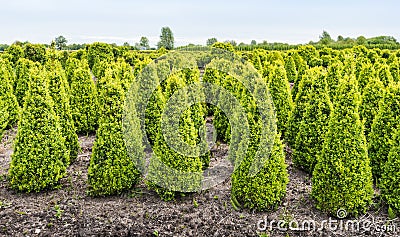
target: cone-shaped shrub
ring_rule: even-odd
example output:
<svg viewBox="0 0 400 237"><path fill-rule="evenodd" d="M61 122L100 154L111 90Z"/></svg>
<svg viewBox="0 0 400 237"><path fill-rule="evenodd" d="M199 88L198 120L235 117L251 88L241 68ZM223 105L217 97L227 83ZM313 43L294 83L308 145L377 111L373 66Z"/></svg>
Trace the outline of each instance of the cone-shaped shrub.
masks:
<svg viewBox="0 0 400 237"><path fill-rule="evenodd" d="M394 135L394 137L391 143L391 149L388 156L388 160L385 164L382 170L383 170L382 176L380 180L379 186L381 190L381 195L383 199L389 206L393 208L398 212L400 212L400 130L397 130Z"/></svg>
<svg viewBox="0 0 400 237"><path fill-rule="evenodd" d="M285 137L286 141L292 146L294 145L300 123L301 122L305 112L309 98L309 96L312 92L313 81L317 76L320 72L320 68L315 68L317 69L311 68L313 69L308 69L300 82L299 91L295 99L294 103L294 107L291 115L288 120L288 131Z"/></svg>
<svg viewBox="0 0 400 237"><path fill-rule="evenodd" d="M329 98L326 80L321 68L314 68L315 73L313 81L310 93L306 95L305 105L305 109L302 120L298 125L297 132L293 148L292 158L295 165L302 168L311 174L317 161L317 158L322 150L324 139L328 126L329 117L332 110L332 105Z"/></svg>
<svg viewBox="0 0 400 237"><path fill-rule="evenodd" d="M162 129L158 129L156 138L153 149L155 154L150 161L149 172L147 177L150 182L147 182L148 186L159 194L163 200L173 200L177 194L177 187L174 186L176 181L181 188L184 183L187 190L198 190L201 184L202 170L203 163L200 157L189 157L171 148L165 140L164 136L168 136L170 134L163 134ZM196 142L198 138L198 131L192 118L192 111L188 108L180 117L179 130L180 138L186 143L192 146L196 145ZM167 79L166 84L165 98L167 100L176 92L185 86L185 76L180 72L172 75ZM177 111L183 106L183 102L187 102L189 99L185 93L181 99L182 103L175 103L170 105L174 107L170 111ZM173 169L173 172L168 172L169 169ZM168 169L165 168L166 165Z"/></svg>
<svg viewBox="0 0 400 237"><path fill-rule="evenodd" d="M394 81L396 82L400 81L400 64L399 59L395 54L391 54L387 62L389 65L390 71L392 75Z"/></svg>
<svg viewBox="0 0 400 237"><path fill-rule="evenodd" d="M15 91L14 93L17 98L19 105L22 107L24 103L24 98L26 94L26 93L29 89L29 83L31 79L30 76L29 72L31 68L35 67L39 67L39 64L24 58L20 58L22 59L19 59L16 65L16 80Z"/></svg>
<svg viewBox="0 0 400 237"><path fill-rule="evenodd" d="M61 128L58 117L55 113L53 102L49 93L45 77L42 72L35 68L31 72L32 78L31 87L26 97L18 125L18 130L14 145L14 151L9 171L9 176L10 186L14 189L26 192L38 192L44 189L55 187L59 181L65 174L66 168L63 161L67 160L68 153L65 146Z"/></svg>
<svg viewBox="0 0 400 237"><path fill-rule="evenodd" d="M6 127L10 127L16 124L17 120L18 120L19 106L16 98L14 94L13 95L12 78L11 79L10 76L9 68L5 65L8 63L0 59L0 100L3 101L7 111L8 111L8 115L7 117L8 119Z"/></svg>
<svg viewBox="0 0 400 237"><path fill-rule="evenodd" d="M285 161L285 155L283 151L283 144L276 132L276 123L269 127L263 127L259 114L257 113L247 113L247 118L249 125L249 137L241 138L242 134L232 134L232 140L238 140L242 142L248 143L247 151L243 158L239 156L235 161L235 169L232 175L231 181L232 183L231 198L233 206L241 206L245 208L252 209L259 211L267 210L271 210L277 207L286 193L286 186L288 182L288 176ZM267 140L272 139L271 148L265 149L265 134L269 134ZM271 109L269 114L265 114L272 120L275 116ZM254 165L258 166L258 173L252 173ZM266 103L272 105L272 100L266 96ZM236 113L233 119L238 119L239 117ZM250 101L248 105L249 106L255 101ZM241 123L235 126L242 126Z"/></svg>
<svg viewBox="0 0 400 237"><path fill-rule="evenodd" d="M356 80L354 75L346 76L339 81L338 93L335 101L333 114L330 116L328 132L325 137L322 151L317 161L313 174L312 183L312 195L315 200L316 207L331 214L336 214L339 209L345 209L349 215L358 215L365 212L372 201L373 193L373 188L372 175L367 152L366 140L363 132L363 125L359 117L360 94L359 94Z"/></svg>
<svg viewBox="0 0 400 237"><path fill-rule="evenodd" d="M114 60L114 56L112 46L108 44L104 43L96 42L88 46L87 55L88 64L92 70L95 63L96 59L96 58L100 61L105 61L110 62Z"/></svg>
<svg viewBox="0 0 400 237"><path fill-rule="evenodd" d="M302 79L302 77L305 73L308 68L308 66L305 60L302 59L296 51L292 56L296 64L297 73L297 77L295 79L294 84L291 91L292 97L294 101L296 97L299 90L300 82Z"/></svg>
<svg viewBox="0 0 400 237"><path fill-rule="evenodd" d="M400 115L400 86L394 83L391 83L386 90L383 98L379 104L379 109L372 123L371 127L371 131L369 134L368 142L369 140L368 148L369 156L371 161L372 171L375 178L379 178L381 176L383 169L383 165L386 163L389 152L391 148L390 142L392 139L393 132L399 128L400 120L398 119Z"/></svg>
<svg viewBox="0 0 400 237"><path fill-rule="evenodd" d="M122 123L123 105L125 98L125 93L119 81L111 80L106 83L105 89L100 95L103 102L99 128L96 134L96 139L94 143L92 156L90 162L88 172L89 194L96 196L100 196L117 194L130 189L139 181L140 175L133 162L129 156L126 148L122 131Z"/></svg>
<svg viewBox="0 0 400 237"><path fill-rule="evenodd" d="M49 61L45 64L46 69L50 95L54 103L54 110L57 116L59 116L63 136L65 140L65 145L69 154L68 155L67 160L63 161L66 166L67 166L76 159L78 154L79 148L78 138L72 117L70 105L70 95L66 92L69 91L66 76L61 64L59 61Z"/></svg>
<svg viewBox="0 0 400 237"><path fill-rule="evenodd" d="M328 67L327 72L326 79L328 87L329 95L332 102L333 102L336 95L337 88L339 83L339 80L342 76L343 65L339 60Z"/></svg>
<svg viewBox="0 0 400 237"><path fill-rule="evenodd" d="M71 95L70 101L72 112L72 117L74 121L74 124L78 134L83 133L88 133L93 132L97 129L98 115L98 105L96 89L94 82L91 77L89 69L87 62L84 60L77 65L79 65L73 72L70 85Z"/></svg>
<svg viewBox="0 0 400 237"><path fill-rule="evenodd" d="M289 56L287 60L286 59L285 68L287 75L288 81L292 83L294 83L297 79L297 74L296 65L292 56Z"/></svg>
<svg viewBox="0 0 400 237"><path fill-rule="evenodd" d="M273 66L272 71L269 76L268 84L273 101L276 111L278 131L281 132L284 137L287 129L289 117L290 117L293 110L293 103L292 98L290 92L290 86L286 74L286 72L283 66Z"/></svg>
<svg viewBox="0 0 400 237"><path fill-rule="evenodd" d="M373 121L379 110L379 103L383 97L385 92L385 88L383 84L376 76L372 76L369 80L368 84L367 84L363 90L362 97L362 102L360 108L360 117L364 122L365 131L365 135L368 142L369 140L368 136L370 132Z"/></svg>

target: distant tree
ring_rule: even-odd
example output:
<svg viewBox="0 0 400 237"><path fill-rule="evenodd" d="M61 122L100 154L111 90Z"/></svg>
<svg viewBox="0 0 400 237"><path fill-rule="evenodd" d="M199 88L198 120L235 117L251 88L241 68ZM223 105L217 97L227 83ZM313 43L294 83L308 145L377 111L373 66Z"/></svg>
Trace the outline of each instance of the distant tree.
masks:
<svg viewBox="0 0 400 237"><path fill-rule="evenodd" d="M67 45L67 41L68 42L64 36L59 36L55 38L55 44L57 49L60 50L65 49Z"/></svg>
<svg viewBox="0 0 400 237"><path fill-rule="evenodd" d="M341 35L340 34L337 38L337 42L340 42L344 41L344 37Z"/></svg>
<svg viewBox="0 0 400 237"><path fill-rule="evenodd" d="M130 47L130 44L128 42L124 42L123 46L126 47Z"/></svg>
<svg viewBox="0 0 400 237"><path fill-rule="evenodd" d="M357 36L356 42L358 45L362 45L366 44L367 40L364 36L359 36L358 38Z"/></svg>
<svg viewBox="0 0 400 237"><path fill-rule="evenodd" d="M217 42L218 42L217 38L214 37L212 38L207 39L207 43L206 41L207 46L210 46Z"/></svg>
<svg viewBox="0 0 400 237"><path fill-rule="evenodd" d="M170 28L168 27L163 27L161 30L160 40L158 43L158 49L162 47L166 48L164 49L170 50L174 48L174 37L172 32Z"/></svg>
<svg viewBox="0 0 400 237"><path fill-rule="evenodd" d="M139 47L143 49L148 49L150 48L149 43L149 41L147 37L142 36L139 43Z"/></svg>
<svg viewBox="0 0 400 237"><path fill-rule="evenodd" d="M318 37L320 38L319 44L320 43L326 45L332 43L333 41L330 35L327 31L323 31L322 35Z"/></svg>
<svg viewBox="0 0 400 237"><path fill-rule="evenodd" d="M256 45L257 44L256 40L252 40L251 43L251 45Z"/></svg>

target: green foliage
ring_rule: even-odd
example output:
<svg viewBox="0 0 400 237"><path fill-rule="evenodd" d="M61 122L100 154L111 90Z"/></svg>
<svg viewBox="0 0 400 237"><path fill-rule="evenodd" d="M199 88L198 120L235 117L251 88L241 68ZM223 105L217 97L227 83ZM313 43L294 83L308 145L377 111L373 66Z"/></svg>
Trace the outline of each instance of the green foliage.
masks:
<svg viewBox="0 0 400 237"><path fill-rule="evenodd" d="M88 133L93 132L97 129L98 115L98 104L96 88L94 82L91 77L89 68L86 60L80 61L76 59L70 59L68 65L67 74L72 73L70 80L70 102L72 113L72 117L74 121L74 125L78 133Z"/></svg>
<svg viewBox="0 0 400 237"><path fill-rule="evenodd" d="M21 46L16 44L13 44L5 50L5 54L6 53L10 55L10 61L15 65L16 63L19 59L24 57L24 50Z"/></svg>
<svg viewBox="0 0 400 237"><path fill-rule="evenodd" d="M382 176L380 180L379 186L381 190L381 195L383 199L389 206L393 208L398 212L400 211L400 130L396 130L392 142L390 143L391 149L389 153L387 162L384 165L382 169Z"/></svg>
<svg viewBox="0 0 400 237"><path fill-rule="evenodd" d="M287 122L293 110L293 103L292 98L290 92L290 86L286 74L286 72L283 66L273 66L271 72L269 76L268 84L273 101L275 107L277 120L278 131L281 132L284 137L287 130L288 126Z"/></svg>
<svg viewBox="0 0 400 237"><path fill-rule="evenodd" d="M283 144L278 135L276 135L271 153L263 165L261 169L255 176L251 176L248 174L253 160L255 157L255 153L257 146L251 145L248 150L246 156L238 167L237 167L232 175L232 181L231 199L246 208L253 209L258 211L271 210L277 207L285 195L286 193L286 186L289 180L288 179L287 166L285 163L285 155L283 151ZM253 130L251 136L251 140L258 139L256 134L257 132Z"/></svg>
<svg viewBox="0 0 400 237"><path fill-rule="evenodd" d="M287 74L288 80L289 82L294 83L297 79L297 72L296 65L292 56L289 56L287 60L286 59L285 68Z"/></svg>
<svg viewBox="0 0 400 237"><path fill-rule="evenodd" d="M329 95L332 102L334 102L336 95L337 88L339 84L339 80L342 76L343 64L339 61L337 61L330 65L327 70L326 79L328 87Z"/></svg>
<svg viewBox="0 0 400 237"><path fill-rule="evenodd" d="M59 117L63 136L65 141L65 145L68 152L67 160L64 160L63 163L67 166L77 158L79 147L78 138L72 117L70 105L70 96L68 92L69 88L65 73L62 67L60 62L56 61L48 61L45 66L47 74L47 81L49 88L50 95L54 103L54 110L57 116Z"/></svg>
<svg viewBox="0 0 400 237"><path fill-rule="evenodd" d="M390 70L389 66L387 64L379 63L378 62L377 70L377 74L378 78L382 81L386 88L391 82L393 82L394 81L391 73Z"/></svg>
<svg viewBox="0 0 400 237"><path fill-rule="evenodd" d="M299 90L295 99L294 103L294 107L290 117L288 119L288 130L285 136L286 141L292 146L294 145L298 130L306 109L309 102L310 94L312 94L312 87L314 79L317 78L320 71L318 67L317 69L308 69L303 77L298 86Z"/></svg>
<svg viewBox="0 0 400 237"><path fill-rule="evenodd" d="M187 190L196 190L200 188L202 175L203 163L201 156L193 157L187 156L169 146L165 139L170 134L163 134L162 130L158 127L153 149L154 153L149 166L149 172L147 178L152 182L147 182L148 186L159 194L162 199L167 200L172 200L177 195L175 184L184 185ZM196 146L198 139L198 132L195 121L196 113L200 113L203 111L193 111L187 108L180 117L179 129L180 139L191 146ZM180 71L167 78L164 95L167 101L173 94L186 85L186 74ZM178 111L189 99L188 95L185 93L181 99L181 103L176 103L171 105L172 107L171 111ZM162 183L164 187L160 187Z"/></svg>
<svg viewBox="0 0 400 237"><path fill-rule="evenodd" d="M0 135L0 140L2 139L3 135L3 133L8 124L9 117L8 108L6 105L5 101L1 100L0 101Z"/></svg>
<svg viewBox="0 0 400 237"><path fill-rule="evenodd" d="M377 76L374 68L372 64L370 63L366 63L361 66L358 78L359 89L362 94L364 90L367 85L371 79L372 78L376 78Z"/></svg>
<svg viewBox="0 0 400 237"><path fill-rule="evenodd" d="M206 45L209 46L211 46L215 43L219 41L214 37L212 38L207 39Z"/></svg>
<svg viewBox="0 0 400 237"><path fill-rule="evenodd" d="M8 63L7 61L0 59L0 102L1 100L4 104L3 105L3 109L7 110L8 117L6 127L10 127L16 124L16 123L18 119L19 110L19 106L16 98L14 94L13 93L13 89L12 84L13 80L11 76L10 69L7 65Z"/></svg>
<svg viewBox="0 0 400 237"><path fill-rule="evenodd" d="M297 77L295 78L293 87L291 91L292 97L294 101L295 99L299 89L300 81L302 80L302 76L306 73L305 72L308 68L308 66L305 60L302 59L296 51L292 56L295 62L296 66L297 73Z"/></svg>
<svg viewBox="0 0 400 237"><path fill-rule="evenodd" d="M225 50L231 52L235 52L234 48L230 43L216 42L213 45L212 43L212 48L220 49Z"/></svg>
<svg viewBox="0 0 400 237"><path fill-rule="evenodd" d="M324 142L322 151L317 161L313 174L312 183L312 195L315 200L316 207L331 214L336 214L339 209L344 209L350 215L356 216L365 212L372 201L373 193L373 188L372 175L367 151L366 140L363 131L363 125L360 120L358 110L361 102L356 80L354 75L348 76L347 75L339 81L338 93L334 105L334 110L329 119L329 127Z"/></svg>
<svg viewBox="0 0 400 237"><path fill-rule="evenodd" d="M317 158L322 150L324 139L328 126L329 117L333 109L329 98L326 80L323 72L322 74L322 68L315 68L310 69L315 73L311 75L316 77L312 80L311 91L307 94L303 101L303 105L305 106L303 117L297 128L297 132L294 144L292 148L293 149L292 158L295 165L302 168L311 174L317 161Z"/></svg>
<svg viewBox="0 0 400 237"><path fill-rule="evenodd" d="M68 42L64 36L59 36L55 38L55 45L58 50L62 50L66 48L67 44L67 42Z"/></svg>
<svg viewBox="0 0 400 237"><path fill-rule="evenodd" d="M27 43L29 44L24 45L24 54L25 58L30 60L34 62L44 63L46 60L46 50L44 45L38 44L33 44Z"/></svg>
<svg viewBox="0 0 400 237"><path fill-rule="evenodd" d="M140 174L129 156L126 148L122 131L122 123L123 105L125 98L125 93L119 81L113 80L106 81L105 89L101 92L100 96L103 102L102 106L100 124L99 128L96 134L96 138L93 149L93 152L88 171L89 194L96 196L100 196L117 194L130 189L139 181Z"/></svg>
<svg viewBox="0 0 400 237"><path fill-rule="evenodd" d="M48 86L43 72L36 68L31 71L31 87L27 95L18 125L18 130L14 145L14 150L9 171L9 176L10 186L14 189L26 192L38 192L44 189L56 187L61 178L65 176L66 168L62 161L67 160L68 153L64 144L64 140L59 120L53 109L54 105L48 90Z"/></svg>
<svg viewBox="0 0 400 237"><path fill-rule="evenodd" d="M29 89L29 83L31 79L30 73L30 69L36 67L40 67L39 63L35 63L30 60L24 58L20 58L16 64L16 78L15 89L14 93L20 106L22 107L24 103L24 98L26 94Z"/></svg>
<svg viewBox="0 0 400 237"><path fill-rule="evenodd" d="M93 69L97 56L99 61L105 61L110 62L114 60L114 58L113 49L111 45L104 43L96 42L88 46L87 53L87 57L88 63L90 68Z"/></svg>
<svg viewBox="0 0 400 237"><path fill-rule="evenodd" d="M360 118L364 121L365 131L365 135L369 141L368 136L371 130L372 123L378 112L379 104L382 99L384 98L385 88L382 82L375 76L371 75L368 83L363 90L362 95L362 102L360 106Z"/></svg>
<svg viewBox="0 0 400 237"><path fill-rule="evenodd" d="M371 131L368 139L369 143L368 150L371 161L372 170L374 177L379 179L382 173L384 164L386 163L389 152L391 148L390 141L391 143L393 132L399 128L400 120L399 122L400 108L400 88L398 84L391 83L387 88L382 99L379 104L379 109L372 123L371 127Z"/></svg>

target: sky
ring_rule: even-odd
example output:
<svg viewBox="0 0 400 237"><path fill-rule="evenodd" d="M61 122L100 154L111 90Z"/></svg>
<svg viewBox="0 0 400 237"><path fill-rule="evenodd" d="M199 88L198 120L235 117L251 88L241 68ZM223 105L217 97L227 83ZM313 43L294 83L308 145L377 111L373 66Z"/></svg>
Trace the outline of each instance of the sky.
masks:
<svg viewBox="0 0 400 237"><path fill-rule="evenodd" d="M1 5L0 12L1 29L0 34L0 44L10 44L17 40L38 43L49 43L58 36L62 35L71 43L89 43L98 41L122 45L125 41L132 45L140 40L141 36L146 36L150 41L150 46L156 46L162 27L169 26L174 34L176 46L191 44L205 44L207 39L214 37L221 41L230 40L247 43L254 39L258 42L281 42L293 44L301 44L319 40L319 36L325 29L335 40L338 35L355 38L362 35L368 38L381 35L390 35L400 41L400 20L398 16L400 9L400 1L388 0L375 1L369 0L300 1L290 0L270 1L253 0L231 1L207 0L187 1L167 0L143 0L139 1L131 0L13 0L0 0Z"/></svg>

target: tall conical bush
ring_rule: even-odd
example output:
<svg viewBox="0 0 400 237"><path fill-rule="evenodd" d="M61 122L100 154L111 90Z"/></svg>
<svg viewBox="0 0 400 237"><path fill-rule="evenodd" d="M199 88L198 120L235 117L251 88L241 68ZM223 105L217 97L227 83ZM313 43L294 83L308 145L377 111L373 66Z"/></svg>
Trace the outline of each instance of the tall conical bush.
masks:
<svg viewBox="0 0 400 237"><path fill-rule="evenodd" d="M51 96L54 103L54 110L57 116L59 116L63 136L65 140L65 145L67 149L68 153L68 159L63 162L67 166L72 162L76 160L78 154L79 148L78 138L72 117L71 109L70 104L70 95L68 94L69 88L65 73L60 62L58 61L48 61L45 66L46 70L47 82L49 86L50 97Z"/></svg>
<svg viewBox="0 0 400 237"><path fill-rule="evenodd" d="M329 97L325 75L322 70L322 68L313 68L315 78L313 79L310 93L306 94L305 107L304 113L297 129L297 133L294 141L292 157L293 163L297 166L302 168L311 174L317 162L317 158L322 150L324 139L328 126L329 117L333 108Z"/></svg>
<svg viewBox="0 0 400 237"><path fill-rule="evenodd" d="M354 75L349 76L347 75L339 82L338 93L335 99L333 114L330 117L328 131L325 137L322 151L318 159L313 173L312 182L312 194L317 208L331 214L336 214L339 209L343 209L350 215L356 216L365 212L371 203L373 195L373 186L371 169L367 151L366 141L363 126L358 113L360 102L361 102L356 80Z"/></svg>
<svg viewBox="0 0 400 237"><path fill-rule="evenodd" d="M19 112L20 109L18 104L17 99L13 93L13 88L12 83L13 79L10 76L10 72L6 62L4 60L0 59L0 100L4 102L4 105L6 108L8 115L7 117L8 119L6 127L10 127L14 125L15 125L18 120Z"/></svg>
<svg viewBox="0 0 400 237"><path fill-rule="evenodd" d="M68 159L68 153L64 144L65 141L63 137L59 119L54 110L54 105L48 90L48 86L43 72L36 68L30 72L32 76L32 80L30 89L26 97L18 125L18 130L14 145L14 152L11 158L11 163L9 171L9 181L12 188L20 191L29 192L33 191L38 192L44 189L52 188L58 185L60 179L65 176L66 168L63 162Z"/></svg>

